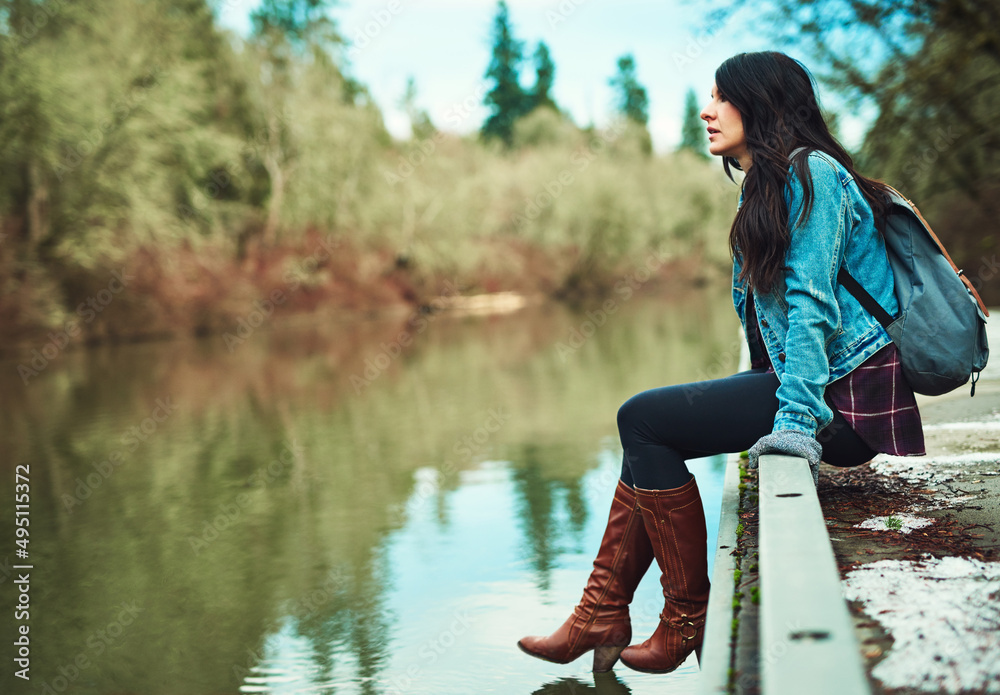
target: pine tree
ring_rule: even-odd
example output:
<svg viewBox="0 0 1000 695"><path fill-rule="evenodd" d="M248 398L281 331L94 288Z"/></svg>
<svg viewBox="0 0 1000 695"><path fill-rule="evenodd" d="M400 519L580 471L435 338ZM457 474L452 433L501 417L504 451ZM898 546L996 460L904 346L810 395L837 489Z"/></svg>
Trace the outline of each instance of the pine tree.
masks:
<svg viewBox="0 0 1000 695"><path fill-rule="evenodd" d="M536 80L531 95L531 109L543 106L559 110L550 94L554 79L555 67L548 48L544 42L539 42L533 57L536 71Z"/></svg>
<svg viewBox="0 0 1000 695"><path fill-rule="evenodd" d="M340 40L334 30L332 21L325 15L333 3L329 0L265 0L250 14L255 36L270 34L280 35L294 44L301 44L312 40L320 43L324 40Z"/></svg>
<svg viewBox="0 0 1000 695"><path fill-rule="evenodd" d="M649 120L647 91L639 83L636 76L636 67L634 58L630 53L618 58L618 72L608 83L617 90L617 108L619 112L630 120L642 126L646 126Z"/></svg>
<svg viewBox="0 0 1000 695"><path fill-rule="evenodd" d="M482 127L481 134L485 139L498 138L509 148L513 142L513 123L524 113L527 102L526 95L519 81L520 66L523 59L523 43L515 39L513 35L506 2L499 0L494 21L492 58L486 73L486 78L494 81L493 89L484 98L485 105L492 111Z"/></svg>
<svg viewBox="0 0 1000 695"><path fill-rule="evenodd" d="M700 110L695 91L689 87L686 96L684 114L681 136L681 140L678 150L687 150L707 159L705 149L705 130L700 115Z"/></svg>

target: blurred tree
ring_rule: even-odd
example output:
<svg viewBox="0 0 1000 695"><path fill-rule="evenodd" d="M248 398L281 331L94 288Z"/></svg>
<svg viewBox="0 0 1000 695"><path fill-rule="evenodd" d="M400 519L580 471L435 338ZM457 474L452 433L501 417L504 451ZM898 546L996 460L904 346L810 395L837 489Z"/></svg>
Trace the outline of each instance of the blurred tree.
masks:
<svg viewBox="0 0 1000 695"><path fill-rule="evenodd" d="M688 150L704 158L709 157L705 151L706 133L700 114L700 109L695 91L690 87L686 93L684 116L680 144L677 150Z"/></svg>
<svg viewBox="0 0 1000 695"><path fill-rule="evenodd" d="M193 192L212 183L211 174L226 162L237 160L234 133L247 116L239 82L226 82L232 71L222 58L232 50L218 37L211 12L203 0L137 2L133 0L82 0L78 2L9 2L0 4L0 15L9 21L0 28L0 134L5 145L4 163L0 166L0 210L19 243L20 257L89 268L135 244L165 235L176 225L178 206L191 198ZM234 199L238 174L232 170L218 192L220 201Z"/></svg>
<svg viewBox="0 0 1000 695"><path fill-rule="evenodd" d="M493 88L487 93L484 100L485 104L491 111L481 130L481 135L486 139L498 138L508 147L512 146L514 122L524 113L528 100L519 80L520 69L523 58L523 43L515 39L513 35L506 2L499 0L494 21L492 39L493 40L492 57L485 76L494 82Z"/></svg>
<svg viewBox="0 0 1000 695"><path fill-rule="evenodd" d="M539 42L533 57L536 71L536 80L530 96L530 110L543 106L559 111L550 94L554 80L555 66L547 46L544 42Z"/></svg>
<svg viewBox="0 0 1000 695"><path fill-rule="evenodd" d="M424 140L434 135L437 131L427 112L417 106L417 90L414 77L410 76L407 81L406 89L399 105L406 113L410 122L412 137L419 140Z"/></svg>
<svg viewBox="0 0 1000 695"><path fill-rule="evenodd" d="M584 143L584 134L566 115L552 108L537 108L515 122L513 144L514 148L528 148L557 147L569 151Z"/></svg>
<svg viewBox="0 0 1000 695"><path fill-rule="evenodd" d="M336 42L340 40L333 23L327 14L330 8L337 4L335 0L263 0L250 16L255 36L276 35L294 44L321 43L328 41Z"/></svg>
<svg viewBox="0 0 1000 695"><path fill-rule="evenodd" d="M317 232L342 235L370 268L378 268L385 248L404 249L413 260L400 286L407 297L431 296L445 272L479 288L484 268L522 268L494 251L491 235L506 234L514 215L540 213L519 235L542 256L581 246L589 269L614 274L625 255L669 235L659 222L683 197L697 167L687 167L677 185L660 186L671 171L652 157L635 166L650 144L645 126L626 118L604 131L579 131L568 117L549 107L526 112L533 99L550 102L554 68L547 47L535 50L536 83L527 97L517 81L521 46L512 38L505 4L499 5L495 76L494 105L503 104L506 117L491 121L517 146L532 149L516 159L454 136L395 145L367 91L345 73L339 37L324 10L331 2L264 2L254 14L253 32L245 39L215 25L215 0L0 0L0 236L0 324L41 336L72 318L79 302L107 285L109 269L127 267L142 280L87 328L87 339L211 330L241 311L235 302L261 295ZM545 207L532 197L554 177L563 180L568 156L573 166L593 172L591 187L566 185L561 204ZM305 288L329 283L328 267L317 267L302 277ZM554 288L565 284L557 263L543 282ZM421 128L413 84L404 98ZM459 122L472 109L464 103L444 118ZM610 154L597 160L598 145Z"/></svg>
<svg viewBox="0 0 1000 695"><path fill-rule="evenodd" d="M67 15L60 16L57 3L26 0L0 0L0 140L3 144L4 155L0 164L0 212L10 213L19 223L12 225L16 242L23 242L23 247L31 252L48 236L50 227L49 203L53 192L49 172L58 155L55 149L55 132L58 128L58 110L53 102L53 79L37 47L46 45L61 34L67 22Z"/></svg>
<svg viewBox="0 0 1000 695"><path fill-rule="evenodd" d="M621 143L632 143L638 147L638 151L647 155L652 154L652 141L647 125L649 119L647 91L638 82L634 57L628 53L617 60L618 73L610 79L609 83L615 91L616 110L625 119L625 127L619 139Z"/></svg>
<svg viewBox="0 0 1000 695"><path fill-rule="evenodd" d="M648 97L645 88L640 85L637 79L635 61L631 53L618 58L618 73L608 82L616 91L617 110L625 117L642 126L646 126L649 120L648 107Z"/></svg>
<svg viewBox="0 0 1000 695"><path fill-rule="evenodd" d="M251 14L253 29L252 40L258 53L261 80L256 83L261 92L260 111L266 121L257 127L262 136L258 152L270 184L267 218L259 237L266 244L273 244L276 239L287 188L296 167L296 150L291 132L287 104L294 89L296 60L304 54L322 62L330 62L325 50L343 41L326 13L335 2L331 0L264 0Z"/></svg>

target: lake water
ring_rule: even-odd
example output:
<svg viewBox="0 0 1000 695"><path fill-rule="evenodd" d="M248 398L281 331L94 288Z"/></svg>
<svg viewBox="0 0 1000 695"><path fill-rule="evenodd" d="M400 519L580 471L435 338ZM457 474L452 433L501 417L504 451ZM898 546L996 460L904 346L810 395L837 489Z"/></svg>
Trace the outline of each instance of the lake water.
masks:
<svg viewBox="0 0 1000 695"><path fill-rule="evenodd" d="M521 654L515 642L525 634L548 634L562 623L578 601L603 530L621 459L614 418L620 403L644 388L730 373L735 370L737 321L725 293L713 289L674 298L611 300L612 314L572 312L561 306L535 306L506 316L403 315L393 320L334 322L271 320L238 343L215 338L66 351L24 385L13 357L0 362L0 447L3 457L0 575L3 579L3 692L112 694L315 693L692 693L699 670L693 657L672 675L639 674L622 666L594 678L589 654L569 665L550 664ZM717 457L692 464L705 500L710 546L715 542L724 461ZM30 543L26 559L15 556L14 478L16 465L28 466L30 482ZM653 632L662 603L656 571L647 574L633 606L634 635L640 641ZM11 675L16 625L30 626L30 683ZM11 620L18 592L16 564L30 563L30 618Z"/></svg>

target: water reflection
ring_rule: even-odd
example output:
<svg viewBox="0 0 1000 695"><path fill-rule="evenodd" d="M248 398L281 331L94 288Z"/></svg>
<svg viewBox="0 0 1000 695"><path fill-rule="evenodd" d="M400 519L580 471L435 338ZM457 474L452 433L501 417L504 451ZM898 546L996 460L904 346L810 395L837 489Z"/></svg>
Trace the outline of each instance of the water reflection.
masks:
<svg viewBox="0 0 1000 695"><path fill-rule="evenodd" d="M624 683L613 672L593 674L593 684L574 678L562 678L546 684L534 691L531 695L628 695L632 693L631 689Z"/></svg>
<svg viewBox="0 0 1000 695"><path fill-rule="evenodd" d="M566 550L558 545L564 535L580 541L589 510L583 499L582 481L578 478L566 481L545 478L546 463L563 458L558 446L541 446L527 443L515 456L519 464L513 471L512 478L518 520L524 539L522 554L528 561L534 573L538 589L545 591L550 589L550 574L559 555Z"/></svg>
<svg viewBox="0 0 1000 695"><path fill-rule="evenodd" d="M637 390L709 373L729 356L736 323L725 296L696 294L681 303L635 302L623 308L579 348L560 350L582 318L555 307L492 319L436 320L405 352L387 362L379 357L406 322L331 323L322 329L284 325L257 333L231 353L220 340L128 346L69 353L25 386L11 358L0 364L0 448L7 453L0 494L11 500L14 465L31 465L32 689L80 693L194 693L273 692L404 693L533 692L555 692L654 691L665 678L625 672L595 681L585 661L561 667L527 658L513 646L527 631L556 628L578 599L604 525L620 459L613 422L618 405ZM653 631L660 601L654 576L637 593L636 634ZM12 556L0 553L3 604L13 605ZM707 461L696 472L707 500L720 470ZM694 661L670 676L672 688L695 679ZM6 671L3 692L27 692ZM0 532L13 538L12 520L5 514Z"/></svg>

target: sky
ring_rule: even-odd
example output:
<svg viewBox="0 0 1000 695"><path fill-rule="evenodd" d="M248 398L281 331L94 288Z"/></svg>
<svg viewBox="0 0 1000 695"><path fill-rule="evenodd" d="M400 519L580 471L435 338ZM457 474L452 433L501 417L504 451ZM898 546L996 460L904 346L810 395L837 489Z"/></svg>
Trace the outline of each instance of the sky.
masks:
<svg viewBox="0 0 1000 695"><path fill-rule="evenodd" d="M530 58L539 40L547 43L555 64L554 101L580 125L604 126L614 117L613 93L607 81L615 74L618 57L630 53L635 57L639 82L647 89L650 107L649 127L657 152L671 151L679 144L686 91L693 87L701 104L708 103L715 70L722 61L738 52L779 48L773 45L751 16L743 10L712 35L704 31L718 3L683 0L507 0L515 38L524 42L525 63L521 84L529 88L535 80ZM409 77L415 79L418 106L426 111L440 130L464 133L478 130L488 114L481 101L489 87L484 75L490 59L492 22L497 8L496 0L343 0L330 11L347 43L348 72L366 86L383 113L390 134L401 139L409 137L409 122L400 105ZM221 25L244 35L249 31L249 15L259 0L220 0L217 15ZM841 113L841 131L846 145L854 147L864 130L863 120ZM809 65L808 56L783 48L786 52Z"/></svg>

